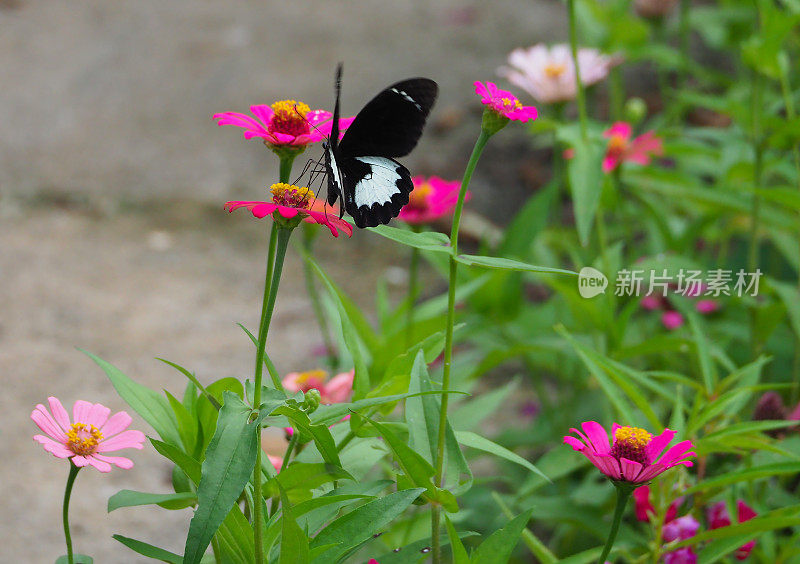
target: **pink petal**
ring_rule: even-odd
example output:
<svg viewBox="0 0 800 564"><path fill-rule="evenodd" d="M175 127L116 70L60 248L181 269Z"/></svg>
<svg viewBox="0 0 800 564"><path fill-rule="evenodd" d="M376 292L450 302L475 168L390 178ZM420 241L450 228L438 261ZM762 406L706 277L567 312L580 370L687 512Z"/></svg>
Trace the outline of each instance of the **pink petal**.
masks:
<svg viewBox="0 0 800 564"><path fill-rule="evenodd" d="M89 465L89 459L81 455L74 455L71 460L73 464L78 467L85 467L85 466Z"/></svg>
<svg viewBox="0 0 800 564"><path fill-rule="evenodd" d="M74 453L62 443L56 441L49 437L46 437L42 435L36 435L32 438L42 445L46 451L59 458L67 458L73 455Z"/></svg>
<svg viewBox="0 0 800 564"><path fill-rule="evenodd" d="M88 464L96 468L99 472L105 473L110 472L112 468L110 464L101 460L98 460L94 455L90 455L86 457Z"/></svg>
<svg viewBox="0 0 800 564"><path fill-rule="evenodd" d="M135 430L126 430L109 439L102 440L97 446L96 451L100 453L113 451L130 448L142 449L145 436L141 431Z"/></svg>
<svg viewBox="0 0 800 564"><path fill-rule="evenodd" d="M481 82L477 81L474 84L476 94L482 98L488 98L489 96L487 89Z"/></svg>
<svg viewBox="0 0 800 564"><path fill-rule="evenodd" d="M66 432L71 426L70 420L67 411L61 402L57 398L50 396L52 397L48 397L48 401L53 417L60 427Z"/></svg>
<svg viewBox="0 0 800 564"><path fill-rule="evenodd" d="M38 404L31 414L31 418L40 429L51 437L63 443L66 443L66 437L65 433L42 404Z"/></svg>
<svg viewBox="0 0 800 564"><path fill-rule="evenodd" d="M87 424L89 417L93 404L89 402L82 400L77 400L73 407L73 422L78 423Z"/></svg>
<svg viewBox="0 0 800 564"><path fill-rule="evenodd" d="M603 160L602 164L602 168L603 172L608 173L615 169L618 165L620 161L618 155L607 155Z"/></svg>
<svg viewBox="0 0 800 564"><path fill-rule="evenodd" d="M245 137L249 139L254 135L267 135L268 132L264 126L251 117L244 114L232 112L226 112L213 115L219 126L228 125L232 125L246 129Z"/></svg>
<svg viewBox="0 0 800 564"><path fill-rule="evenodd" d="M647 456L649 461L656 461L664 449L673 439L676 433L676 432L666 428L662 433L654 437L647 446Z"/></svg>
<svg viewBox="0 0 800 564"><path fill-rule="evenodd" d="M296 216L300 211L296 208L288 207L286 206L278 205L277 208L279 214L286 219L290 219Z"/></svg>
<svg viewBox="0 0 800 564"><path fill-rule="evenodd" d="M100 428L100 430L106 440L126 429L130 426L132 419L124 410L120 412L116 413Z"/></svg>
<svg viewBox="0 0 800 564"><path fill-rule="evenodd" d="M638 479L642 471L643 466L640 462L633 461L623 457L619 460L623 479L624 479L630 482L642 481Z"/></svg>
<svg viewBox="0 0 800 564"><path fill-rule="evenodd" d="M91 425L98 429L102 427L106 422L111 411L110 409L98 403L92 405L92 407L87 416L86 424Z"/></svg>
<svg viewBox="0 0 800 564"><path fill-rule="evenodd" d="M618 460L609 454L593 454L590 458L595 466L599 468L604 474L612 478L617 479L621 479L621 468Z"/></svg>
<svg viewBox="0 0 800 564"><path fill-rule="evenodd" d="M639 482L647 482L656 476L657 476L667 470L667 467L661 464L653 464L648 466L643 469L639 476Z"/></svg>
<svg viewBox="0 0 800 564"><path fill-rule="evenodd" d="M595 451L599 454L606 454L610 451L609 438L608 434L602 425L594 421L587 421L582 424L582 428L588 437Z"/></svg>
<svg viewBox="0 0 800 564"><path fill-rule="evenodd" d="M96 453L89 456L100 461L115 465L123 469L131 469L134 465L133 461L128 458L124 457L112 457Z"/></svg>
<svg viewBox="0 0 800 564"><path fill-rule="evenodd" d="M585 444L578 439L574 437L568 435L563 437L563 442L572 446L573 450L577 451L582 452L587 448Z"/></svg>
<svg viewBox="0 0 800 564"><path fill-rule="evenodd" d="M289 134L278 132L273 131L272 134L275 140L274 144L281 145L295 145L296 136Z"/></svg>
<svg viewBox="0 0 800 564"><path fill-rule="evenodd" d="M616 122L608 129L603 133L603 137L609 138L615 136L615 135L620 136L626 139L630 138L632 133L632 129L631 125L625 122Z"/></svg>
<svg viewBox="0 0 800 564"><path fill-rule="evenodd" d="M265 129L270 123L274 114L274 112L270 105L261 105L254 105L250 107L251 113L264 125Z"/></svg>
<svg viewBox="0 0 800 564"><path fill-rule="evenodd" d="M332 113L327 111L319 109L321 110L314 110L307 113L306 118L309 124L317 126L318 124L331 119Z"/></svg>
<svg viewBox="0 0 800 564"><path fill-rule="evenodd" d="M741 523L751 519L757 516L757 513L742 500L738 500L737 504L738 522Z"/></svg>
<svg viewBox="0 0 800 564"><path fill-rule="evenodd" d="M669 449L657 462L666 465L674 464L675 463L686 455L687 451L692 448L692 444L690 440L686 440L678 443Z"/></svg>
<svg viewBox="0 0 800 564"><path fill-rule="evenodd" d="M324 387L324 394L331 403L339 403L346 402L350 396L353 390L354 370L348 372L339 374L329 380Z"/></svg>

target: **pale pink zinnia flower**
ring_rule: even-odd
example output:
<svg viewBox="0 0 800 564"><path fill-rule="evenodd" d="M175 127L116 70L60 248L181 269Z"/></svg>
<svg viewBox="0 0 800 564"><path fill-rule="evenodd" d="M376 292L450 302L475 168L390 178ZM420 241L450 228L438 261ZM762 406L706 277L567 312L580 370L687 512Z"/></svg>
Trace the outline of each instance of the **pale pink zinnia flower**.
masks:
<svg viewBox="0 0 800 564"><path fill-rule="evenodd" d="M401 209L398 219L410 224L420 224L432 222L451 213L457 204L460 181L447 181L435 176L427 178L420 176L412 178L414 188L409 196L409 203ZM465 196L465 202L471 197L468 191Z"/></svg>
<svg viewBox="0 0 800 564"><path fill-rule="evenodd" d="M257 219L272 214L273 219L279 221L290 220L298 216L308 223L315 223L327 226L334 237L338 237L340 228L351 237L353 229L350 224L333 213L334 210L320 211L313 192L306 187L300 187L284 183L276 183L271 186L272 202L258 201L230 201L225 204L225 209L230 212L240 208L247 208Z"/></svg>
<svg viewBox="0 0 800 564"><path fill-rule="evenodd" d="M602 164L603 171L609 173L622 163L628 161L643 165L649 164L651 160L651 155L659 156L663 154L663 145L661 140L651 131L632 139L632 126L625 122L617 122L602 135L609 139L605 157Z"/></svg>
<svg viewBox="0 0 800 564"><path fill-rule="evenodd" d="M541 43L525 49L517 48L508 55L508 67L500 67L497 72L515 85L529 93L539 103L555 103L573 100L577 94L574 65L570 46L565 43L548 47ZM592 85L606 78L610 68L619 63L619 58L605 55L594 49L582 48L577 51L581 82L585 86Z"/></svg>
<svg viewBox="0 0 800 564"><path fill-rule="evenodd" d="M708 512L709 527L711 530L731 525L731 520L725 502L721 501L709 507ZM742 523L756 517L757 513L742 500L737 500L737 517L738 523ZM736 553L736 558L740 560L745 560L755 545L755 539L739 547Z"/></svg>
<svg viewBox="0 0 800 564"><path fill-rule="evenodd" d="M293 100L282 100L269 105L254 105L249 108L255 117L235 112L224 112L213 115L213 119L218 120L218 125L232 125L244 128L244 138L261 137L265 144L277 147L289 146L297 148L301 148L324 139L330 135L332 127L332 113L322 110L311 110L307 104ZM339 119L340 133L343 133L352 122L354 117Z"/></svg>
<svg viewBox="0 0 800 564"><path fill-rule="evenodd" d="M306 392L312 389L319 390L322 404L330 404L347 402L353 389L354 370L336 375L328 380L326 371L320 370L313 370L300 373L295 372L286 375L282 380L283 387L288 391L293 392L301 391Z"/></svg>
<svg viewBox="0 0 800 564"><path fill-rule="evenodd" d="M487 81L485 85L477 80L474 84L476 94L481 97L481 102L497 114L508 119L522 122L526 122L530 119L536 119L538 114L537 109L532 106L523 106L521 103L511 92L499 89L494 83Z"/></svg>
<svg viewBox="0 0 800 564"><path fill-rule="evenodd" d="M674 437L677 432L667 429L655 437L644 429L613 424L611 445L609 442L609 435L603 426L593 420L582 423L583 433L575 428L569 430L578 435L580 439L568 435L564 437L564 442L587 457L601 472L613 480L631 483L643 483L648 482L668 469L678 465L693 466L692 462L686 458L695 454L689 451L693 444L688 440L677 443L662 455L664 450Z"/></svg>
<svg viewBox="0 0 800 564"><path fill-rule="evenodd" d="M272 464L276 471L276 472L280 472L282 466L283 460L281 457L272 455L271 454L267 454L268 459L271 464Z"/></svg>
<svg viewBox="0 0 800 564"><path fill-rule="evenodd" d="M43 445L44 449L59 458L70 458L76 467L92 466L101 472L110 472L112 464L124 469L130 469L134 464L129 458L114 456L107 456L106 453L128 448L142 449L145 436L140 430L126 430L132 422L131 418L124 410L109 417L111 410L103 405L80 400L76 401L73 407L73 424L66 410L56 397L48 397L50 411L42 404L38 404L31 414L31 418L46 435L35 435L33 439Z"/></svg>

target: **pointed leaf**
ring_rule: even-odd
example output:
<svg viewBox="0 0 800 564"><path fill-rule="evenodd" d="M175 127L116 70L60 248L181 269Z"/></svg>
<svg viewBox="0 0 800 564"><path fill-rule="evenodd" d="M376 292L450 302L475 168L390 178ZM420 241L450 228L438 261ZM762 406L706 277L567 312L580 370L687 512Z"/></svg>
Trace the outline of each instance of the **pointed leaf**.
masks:
<svg viewBox="0 0 800 564"><path fill-rule="evenodd" d="M167 494L163 494L140 492L126 489L118 492L109 498L106 511L111 512L118 508L145 505L158 505L164 508L173 510L185 508L195 504L197 499L195 494L191 492L186 492Z"/></svg>
<svg viewBox="0 0 800 564"><path fill-rule="evenodd" d="M183 558L179 555L142 541L127 537L117 534L115 534L111 537L137 553L152 559L158 560L172 564L183 564ZM76 560L76 564L82 561ZM66 558L64 562L66 563Z"/></svg>

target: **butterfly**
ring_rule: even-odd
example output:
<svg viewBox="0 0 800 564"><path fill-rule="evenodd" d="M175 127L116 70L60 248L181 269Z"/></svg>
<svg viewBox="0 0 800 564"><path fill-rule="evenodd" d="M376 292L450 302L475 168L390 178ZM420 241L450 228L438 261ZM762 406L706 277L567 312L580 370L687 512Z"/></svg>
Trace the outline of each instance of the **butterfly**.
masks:
<svg viewBox="0 0 800 564"><path fill-rule="evenodd" d="M365 105L339 141L339 114L342 65L339 64L336 75L336 99L329 142L323 144L328 186L327 201L332 206L340 197L344 208L359 228L388 223L408 203L413 184L408 169L394 159L409 154L416 145L438 93L437 83L427 78L411 78L392 85L382 91Z"/></svg>

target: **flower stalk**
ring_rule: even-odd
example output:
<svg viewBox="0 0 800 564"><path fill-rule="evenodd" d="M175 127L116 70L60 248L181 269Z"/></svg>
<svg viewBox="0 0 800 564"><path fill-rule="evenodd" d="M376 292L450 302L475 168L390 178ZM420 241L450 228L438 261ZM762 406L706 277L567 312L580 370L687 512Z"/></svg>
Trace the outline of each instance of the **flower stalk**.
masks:
<svg viewBox="0 0 800 564"><path fill-rule="evenodd" d="M66 484L63 503L63 524L65 539L67 550L67 559L69 564L74 564L74 557L69 522L69 504L74 483L80 468L70 461L70 470Z"/></svg>
<svg viewBox="0 0 800 564"><path fill-rule="evenodd" d="M631 495L637 484L633 484L626 482L617 482L613 482L617 492L615 512L613 516L612 525L603 551L598 561L600 564L604 564L612 548L617 535L627 502Z"/></svg>
<svg viewBox="0 0 800 564"><path fill-rule="evenodd" d="M574 0L567 0L569 27L569 36L570 44L574 66L577 100L581 134L584 141L588 138L587 123L587 115L585 93L582 81L581 80L578 56L577 35L577 25Z"/></svg>
<svg viewBox="0 0 800 564"><path fill-rule="evenodd" d="M418 248L412 246L409 267L407 304L406 321L406 348L410 348L413 343L413 307L417 299L419 291L419 282L418 284L419 268L420 252ZM418 233L421 231L418 225L412 223L411 228L413 232Z"/></svg>
<svg viewBox="0 0 800 564"><path fill-rule="evenodd" d="M457 204L454 213L450 239L452 252L449 262L448 306L447 310L442 388L441 405L438 429L435 482L439 487L443 486L444 455L446 434L447 417L452 359L453 339L453 332L455 317L455 297L457 278L457 263L455 259L458 252L458 236L462 212L466 194L472 175L483 150L493 132L488 131L482 128L471 155L463 176ZM441 505L432 505L432 554L434 563L439 564L441 560L440 525L441 513Z"/></svg>

